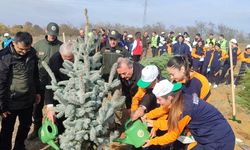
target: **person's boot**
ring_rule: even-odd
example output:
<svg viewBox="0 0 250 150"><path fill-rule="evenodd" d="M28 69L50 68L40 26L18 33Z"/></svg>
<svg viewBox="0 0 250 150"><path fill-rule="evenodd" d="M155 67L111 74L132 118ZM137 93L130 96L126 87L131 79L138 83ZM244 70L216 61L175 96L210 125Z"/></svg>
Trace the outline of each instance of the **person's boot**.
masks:
<svg viewBox="0 0 250 150"><path fill-rule="evenodd" d="M29 140L33 140L38 137L38 133L40 126L41 125L38 125L34 124L34 128L32 132L29 134L27 139Z"/></svg>

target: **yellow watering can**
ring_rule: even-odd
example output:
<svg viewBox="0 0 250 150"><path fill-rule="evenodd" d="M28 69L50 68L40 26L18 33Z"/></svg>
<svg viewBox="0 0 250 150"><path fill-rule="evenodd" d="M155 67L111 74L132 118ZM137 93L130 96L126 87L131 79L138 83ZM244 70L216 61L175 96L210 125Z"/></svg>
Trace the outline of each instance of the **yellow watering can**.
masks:
<svg viewBox="0 0 250 150"><path fill-rule="evenodd" d="M39 129L38 133L39 137L43 144L44 143L49 144L50 146L56 150L60 150L60 148L54 143L54 139L55 139L58 133L58 129L56 125L47 118L45 118L45 120L42 125L43 126Z"/></svg>
<svg viewBox="0 0 250 150"><path fill-rule="evenodd" d="M113 142L116 142L129 144L135 146L137 149L146 143L144 142L150 138L150 134L148 130L147 129L147 125L140 120L137 120L133 122L132 122L130 118L125 124L125 132L126 138L123 139L119 138L113 140ZM128 126L128 125L132 123L132 125Z"/></svg>

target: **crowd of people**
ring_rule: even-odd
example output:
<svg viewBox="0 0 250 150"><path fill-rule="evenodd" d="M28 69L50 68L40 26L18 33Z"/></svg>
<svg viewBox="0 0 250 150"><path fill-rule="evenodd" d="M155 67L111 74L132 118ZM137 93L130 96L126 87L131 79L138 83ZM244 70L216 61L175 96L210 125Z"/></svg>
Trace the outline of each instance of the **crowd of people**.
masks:
<svg viewBox="0 0 250 150"><path fill-rule="evenodd" d="M217 41L212 32L206 40L202 40L201 36L198 32L191 43L191 38L187 32L176 36L172 31L167 34L162 31L159 36L155 31L150 37L149 32L137 32L133 35L125 31L121 34L116 30L106 30L101 27L100 31L95 29L91 30L95 38L96 48L89 54L102 53L102 78L107 82L109 78L109 74L113 64L117 62L117 76L121 82L121 89L123 94L126 98L126 109L131 119L134 120L141 119L146 122L150 128L151 139L145 142L144 147L148 147L151 149L169 149L169 143L176 149L218 149L233 150L235 138L232 129L223 116L215 107L210 104L211 96L210 86L213 84L214 89L226 79L226 84L230 84L230 62L232 60L235 68L238 60L241 60L241 65L239 73L235 81L236 86L239 82L240 78L244 75L250 63L250 45L247 45L244 51L239 51L237 40L233 39L227 41L221 33ZM51 22L47 26L45 37L34 44L32 36L27 32L17 32L12 40L9 34L4 34L3 48L0 52L0 112L2 119L0 137L0 149L8 150L12 149L12 135L17 116L19 119L19 125L14 145L14 150L25 150L24 140L34 140L38 135L38 131L42 124L43 115L42 110L45 105L47 110L45 115L50 120L57 123L61 134L64 130L62 122L64 118L56 119L53 108L58 102L53 99L53 92L45 88L50 82L50 78L41 64L44 60L50 67L58 81L67 80L68 76L59 71L62 66L64 60L73 61L74 57L73 53L74 43L69 41L64 43L58 39L59 31L59 26L55 23ZM172 56L166 64L166 69L169 73L171 82L163 77L162 77L158 66L152 65L144 66L140 64L140 60L150 56L155 57L165 53ZM194 137L195 142L188 144L182 144L181 140L177 140L181 134L190 134ZM76 42L84 42L85 36L84 30L80 29ZM33 117L34 128L33 132L28 136L32 122ZM232 53L231 59L229 53L230 49ZM225 78L228 71L229 77Z"/></svg>
<svg viewBox="0 0 250 150"><path fill-rule="evenodd" d="M101 33L100 40L101 44L100 49L106 49L109 44L109 40L117 39L117 46L121 49L125 50L130 54L133 61L139 62L140 60L149 56L148 52L151 52L151 57L159 56L165 53L174 56L174 55L187 56L190 61L192 65L192 69L208 78L210 84L213 84L213 88L217 88L219 84L226 82L227 85L231 83L230 76L230 59L229 49L231 49L232 53L233 69L236 66L238 61L241 61L240 73L236 78L234 82L235 86L239 84L239 80L244 73L246 68L249 67L249 49L250 45L246 46L245 50L241 50L239 49L237 40L235 39L226 40L223 34L218 35L218 39L216 39L213 33L209 34L207 39L203 40L199 33L196 34L192 41L190 35L186 32L182 33L184 34L179 33L176 37L174 32L172 31L167 34L165 32L161 32L159 35L155 32L152 32L151 37L147 31L142 34L140 32L136 32L134 36L126 31L122 34L118 33L116 38L108 36L108 35L103 28ZM227 72L229 75L226 76Z"/></svg>

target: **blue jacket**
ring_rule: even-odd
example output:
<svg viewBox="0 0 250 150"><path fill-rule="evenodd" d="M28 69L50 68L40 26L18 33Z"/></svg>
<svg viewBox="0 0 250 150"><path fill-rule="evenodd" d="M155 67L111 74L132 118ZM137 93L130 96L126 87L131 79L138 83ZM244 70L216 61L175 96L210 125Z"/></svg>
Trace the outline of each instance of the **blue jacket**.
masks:
<svg viewBox="0 0 250 150"><path fill-rule="evenodd" d="M2 45L3 48L7 47L12 41L14 39L10 38L11 39L4 38Z"/></svg>
<svg viewBox="0 0 250 150"><path fill-rule="evenodd" d="M237 63L237 59L238 53L237 55L238 48L236 47L232 49L233 65L235 66ZM229 56L226 60L225 62L226 64L230 64L230 52L228 50L228 56Z"/></svg>
<svg viewBox="0 0 250 150"><path fill-rule="evenodd" d="M218 69L220 68L221 60L220 59L222 56L222 51L218 52L220 51L215 51L214 54L213 59L211 65L211 67Z"/></svg>
<svg viewBox="0 0 250 150"><path fill-rule="evenodd" d="M192 118L190 122L188 123L187 127L191 132L195 139L199 144L204 144L215 143L219 141L221 141L228 136L234 136L233 132L230 126L226 120L223 116L215 107L208 103L204 101L199 99L196 95L187 95L183 94L184 102L184 111L182 115L182 117L186 116L187 115L191 117Z"/></svg>
<svg viewBox="0 0 250 150"><path fill-rule="evenodd" d="M172 48L172 51L173 55L178 55L191 57L191 53L190 49L188 45L184 43L175 43Z"/></svg>

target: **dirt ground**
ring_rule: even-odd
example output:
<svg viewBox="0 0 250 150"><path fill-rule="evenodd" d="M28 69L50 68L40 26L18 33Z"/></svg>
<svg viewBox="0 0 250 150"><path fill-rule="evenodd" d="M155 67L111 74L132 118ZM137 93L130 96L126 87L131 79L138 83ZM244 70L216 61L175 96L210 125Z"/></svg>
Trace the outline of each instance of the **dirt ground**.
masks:
<svg viewBox="0 0 250 150"><path fill-rule="evenodd" d="M215 89L212 89L212 99L211 103L222 112L224 116L228 121L232 128L235 134L237 140L238 139L242 141L243 142L237 142L235 150L241 150L241 149L245 150L250 149L250 124L250 116L248 111L246 110L237 105L236 106L236 119L241 121L241 123L237 123L237 122L231 120L232 116L232 112L231 93L231 88L227 86L223 85ZM247 147L248 145L248 149Z"/></svg>

